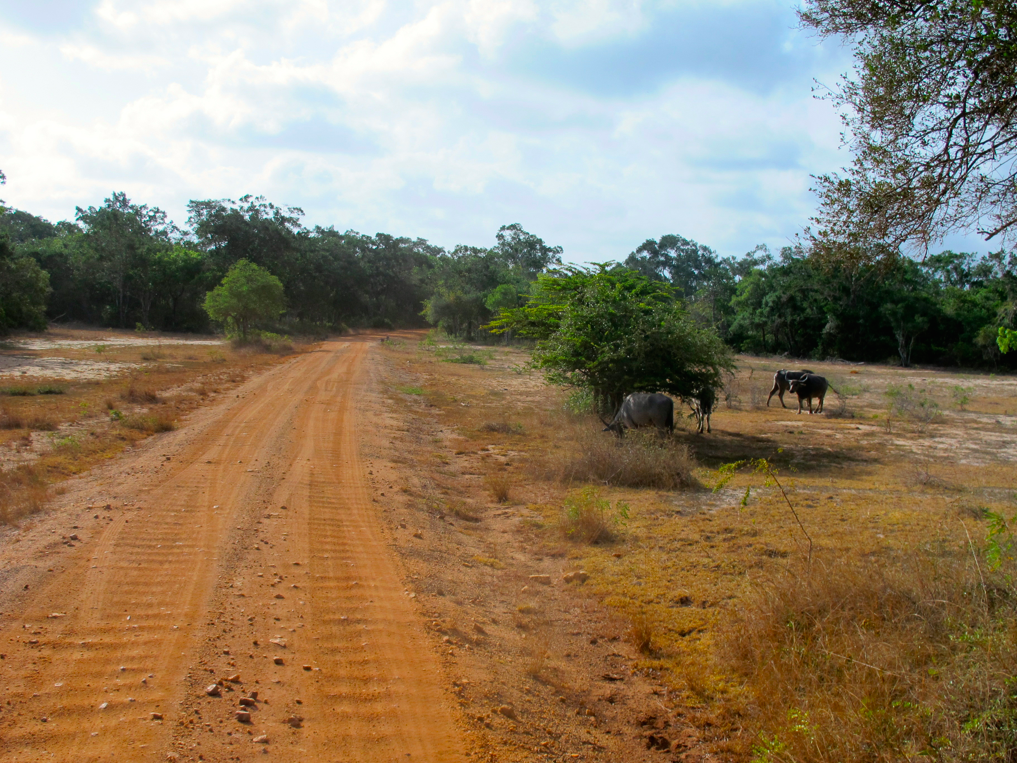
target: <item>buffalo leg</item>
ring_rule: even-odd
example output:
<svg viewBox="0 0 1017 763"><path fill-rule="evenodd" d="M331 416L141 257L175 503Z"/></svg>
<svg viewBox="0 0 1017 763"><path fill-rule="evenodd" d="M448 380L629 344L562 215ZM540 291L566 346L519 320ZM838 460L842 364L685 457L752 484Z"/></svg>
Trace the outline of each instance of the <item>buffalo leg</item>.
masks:
<svg viewBox="0 0 1017 763"><path fill-rule="evenodd" d="M775 383L769 394L767 402L767 407L769 407L770 401L775 393L777 394L781 404L783 408L787 408L783 401L783 395L785 390L777 383Z"/></svg>

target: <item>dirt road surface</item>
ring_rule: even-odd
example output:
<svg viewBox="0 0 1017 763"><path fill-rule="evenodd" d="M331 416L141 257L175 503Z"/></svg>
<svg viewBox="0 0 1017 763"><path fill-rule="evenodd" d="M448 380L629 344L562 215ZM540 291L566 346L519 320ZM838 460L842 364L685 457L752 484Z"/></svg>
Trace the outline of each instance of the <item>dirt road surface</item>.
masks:
<svg viewBox="0 0 1017 763"><path fill-rule="evenodd" d="M459 761L463 747L437 660L427 642L415 601L403 587L400 563L388 544L358 450L358 428L372 427L361 403L373 393L363 363L372 341L330 342L246 384L234 399L197 413L186 427L147 444L140 452L77 482L61 501L78 506L77 530L44 518L18 545L9 541L0 589L0 761L232 761L272 759L290 761Z"/></svg>

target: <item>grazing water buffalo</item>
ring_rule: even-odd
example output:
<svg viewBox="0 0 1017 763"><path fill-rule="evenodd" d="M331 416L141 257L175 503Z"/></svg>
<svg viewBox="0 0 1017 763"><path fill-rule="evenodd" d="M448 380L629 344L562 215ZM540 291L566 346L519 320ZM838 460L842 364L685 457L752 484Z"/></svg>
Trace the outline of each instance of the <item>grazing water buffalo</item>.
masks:
<svg viewBox="0 0 1017 763"><path fill-rule="evenodd" d="M712 432L710 425L710 419L716 399L715 391L709 387L705 387L700 391L696 397L687 401L697 422L698 427L697 431L701 434L704 428L704 422L708 433Z"/></svg>
<svg viewBox="0 0 1017 763"><path fill-rule="evenodd" d="M799 371L785 370L778 370L774 375L774 383L767 400L767 407L769 407L770 401L775 393L778 395L782 407L786 408L783 399L784 393L789 390L789 385L791 381L797 379L806 374L811 374L814 372L804 369Z"/></svg>
<svg viewBox="0 0 1017 763"><path fill-rule="evenodd" d="M654 426L659 430L671 432L674 427L674 405L672 399L665 395L657 393L632 393L626 397L618 411L610 423L605 422L607 430L614 431L618 436L622 436L625 428L635 428L647 426Z"/></svg>
<svg viewBox="0 0 1017 763"><path fill-rule="evenodd" d="M802 400L809 399L809 413L813 414L812 399L817 397L819 402L815 413L823 412L824 399L829 387L828 381L824 377L811 373L807 373L795 379L789 381L789 391L797 395L799 403L797 414L802 413Z"/></svg>

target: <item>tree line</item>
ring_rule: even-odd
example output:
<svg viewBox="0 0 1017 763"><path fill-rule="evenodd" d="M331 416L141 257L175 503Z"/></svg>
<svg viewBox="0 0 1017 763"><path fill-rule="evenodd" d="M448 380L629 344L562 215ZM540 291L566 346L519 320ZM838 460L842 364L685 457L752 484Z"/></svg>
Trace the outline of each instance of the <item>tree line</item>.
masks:
<svg viewBox="0 0 1017 763"><path fill-rule="evenodd" d="M303 226L300 208L278 206L260 197L189 202L187 228L179 228L163 211L114 193L99 206L78 207L73 221L53 223L23 210L5 209L0 218L0 328L43 328L47 321L76 321L95 325L175 331L206 331L212 328L204 299L242 259L268 271L282 283L286 312L264 327L291 333L324 333L350 327L436 326L463 340L493 339L489 324L504 312L545 303L553 279L575 286L578 270L561 267L563 251L515 224L500 227L492 247L458 246L450 251L421 239ZM1000 353L998 327L1014 328L1017 299L1017 256L1001 252L983 257L945 251L918 261L898 256L816 257L807 243L783 248L776 256L761 246L741 257L720 257L713 249L676 234L648 240L621 261L600 267L630 290L643 281L667 285L667 300L680 301L694 326L712 331L735 351L796 357L1012 368L1015 359ZM510 335L525 326L509 322L500 327Z"/></svg>

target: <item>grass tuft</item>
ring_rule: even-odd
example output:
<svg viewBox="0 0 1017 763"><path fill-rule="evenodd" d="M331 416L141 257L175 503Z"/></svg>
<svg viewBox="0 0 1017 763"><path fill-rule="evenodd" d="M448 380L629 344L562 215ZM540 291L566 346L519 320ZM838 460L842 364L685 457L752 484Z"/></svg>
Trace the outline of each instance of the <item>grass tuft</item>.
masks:
<svg viewBox="0 0 1017 763"><path fill-rule="evenodd" d="M619 500L613 507L609 500L601 498L599 490L594 487L586 487L570 493L565 499L559 520L559 529L566 538L590 544L614 541L618 529L629 519L629 505Z"/></svg>
<svg viewBox="0 0 1017 763"><path fill-rule="evenodd" d="M176 428L176 423L168 415L159 413L145 415L141 414L134 414L122 417L122 424L128 428L149 433L157 433L171 431Z"/></svg>
<svg viewBox="0 0 1017 763"><path fill-rule="evenodd" d="M625 487L644 487L668 490L677 490L698 487L699 483L693 475L695 461L688 447L673 438L661 437L658 433L645 430L628 431L623 439L619 439L590 425L587 421L575 424L562 423L561 432L561 448L548 454L547 462L551 475L566 485L585 482Z"/></svg>
<svg viewBox="0 0 1017 763"><path fill-rule="evenodd" d="M157 392L153 389L147 387L143 387L132 383L122 392L121 397L128 402L139 404L150 404L159 403L161 400Z"/></svg>
<svg viewBox="0 0 1017 763"><path fill-rule="evenodd" d="M494 501L498 503L507 503L510 499L512 481L509 475L505 473L491 472L484 479L484 484Z"/></svg>

